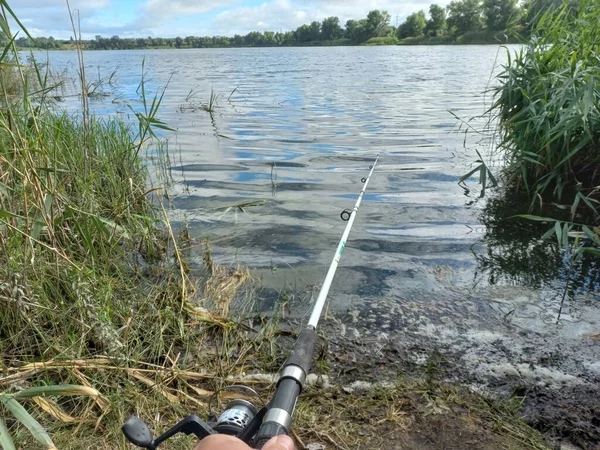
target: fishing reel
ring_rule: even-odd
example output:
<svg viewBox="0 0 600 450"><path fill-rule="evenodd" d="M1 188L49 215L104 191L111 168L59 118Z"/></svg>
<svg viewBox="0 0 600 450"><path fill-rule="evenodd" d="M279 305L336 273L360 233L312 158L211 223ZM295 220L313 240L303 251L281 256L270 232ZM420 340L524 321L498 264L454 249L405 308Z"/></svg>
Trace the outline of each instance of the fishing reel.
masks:
<svg viewBox="0 0 600 450"><path fill-rule="evenodd" d="M246 386L236 385L216 392L209 401L209 416L207 422L195 415L190 415L182 420L166 432L155 439L147 424L140 417L132 416L123 425L122 430L127 440L136 446L150 450L154 450L163 442L179 433L183 433L187 435L194 435L200 440L212 434L222 434L234 436L250 445L254 444L253 440L261 425L267 410L266 406L260 410L250 401L243 399L234 399L227 404L226 410L217 417L212 413L211 404L215 395L224 390L230 390L234 388L247 390L258 396L254 390Z"/></svg>
<svg viewBox="0 0 600 450"><path fill-rule="evenodd" d="M209 417L207 422L194 415L188 416L166 432L155 439L147 424L139 417L131 416L121 428L125 436L133 445L150 450L154 450L166 440L179 433L194 435L200 440L213 434L224 434L234 436L259 450L273 437L290 433L293 414L299 394L302 390L311 362L317 338L316 327L308 326L299 335L281 371L274 395L265 407L259 410L251 402L241 399L231 401L224 412L217 418L212 413L211 407L213 398L223 390L215 392L209 401ZM234 385L226 389L243 389L258 396L257 392L246 386Z"/></svg>

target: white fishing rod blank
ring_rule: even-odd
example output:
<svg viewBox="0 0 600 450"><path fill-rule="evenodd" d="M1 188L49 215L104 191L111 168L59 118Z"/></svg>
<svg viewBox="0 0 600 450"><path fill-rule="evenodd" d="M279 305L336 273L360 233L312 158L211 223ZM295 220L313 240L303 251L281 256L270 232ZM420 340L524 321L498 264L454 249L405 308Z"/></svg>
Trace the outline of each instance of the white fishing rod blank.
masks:
<svg viewBox="0 0 600 450"><path fill-rule="evenodd" d="M364 179L364 184L354 207L350 214L347 225L338 246L334 257L328 271L308 322L308 326L316 329L322 313L332 283L348 239L351 230L365 192L366 192L370 179L378 162L379 154L372 165L368 177Z"/></svg>
<svg viewBox="0 0 600 450"><path fill-rule="evenodd" d="M262 423L254 440L255 448L261 449L270 438L290 432L293 414L298 397L302 389L311 364L317 338L317 326L335 274L356 216L371 177L379 158L379 154L370 168L369 177L361 179L364 184L354 207L351 212L347 210L342 213L342 218L348 222L328 271L307 325L301 332L297 339L289 356L281 370L274 397L270 401Z"/></svg>

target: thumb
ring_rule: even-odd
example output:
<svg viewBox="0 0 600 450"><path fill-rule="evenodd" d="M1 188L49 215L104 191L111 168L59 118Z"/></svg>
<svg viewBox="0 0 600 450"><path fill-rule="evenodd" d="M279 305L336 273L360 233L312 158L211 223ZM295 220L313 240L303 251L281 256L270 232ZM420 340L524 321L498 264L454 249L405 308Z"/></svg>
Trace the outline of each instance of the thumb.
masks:
<svg viewBox="0 0 600 450"><path fill-rule="evenodd" d="M295 446L293 440L289 436L285 435L281 435L272 438L264 445L263 450L295 450Z"/></svg>

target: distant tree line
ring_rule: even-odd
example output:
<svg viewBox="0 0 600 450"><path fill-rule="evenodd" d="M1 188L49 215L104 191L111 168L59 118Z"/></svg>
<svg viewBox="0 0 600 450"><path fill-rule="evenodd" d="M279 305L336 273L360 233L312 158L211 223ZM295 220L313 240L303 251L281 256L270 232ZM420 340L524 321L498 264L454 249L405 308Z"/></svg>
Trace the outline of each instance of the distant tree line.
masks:
<svg viewBox="0 0 600 450"><path fill-rule="evenodd" d="M397 28L391 25L391 15L386 11L374 10L368 13L367 17L359 20L348 20L343 27L338 17L331 17L300 26L296 30L284 32L267 31L263 32L254 31L244 35L203 37L193 36L169 38L152 37L142 38L122 38L115 36L107 38L101 36L82 42L86 49L106 49L189 48L258 47L317 45L331 45L392 44L407 38L445 38L444 42L456 42L459 37L472 33L483 32L490 34L505 31L510 25L525 33L531 26L531 21L538 13L552 7L557 8L565 1L575 3L579 0L526 0L519 7L518 0L453 0L448 6L444 7L434 4L430 5L428 17L423 10L411 14ZM66 48L74 39L63 41L48 37L36 38L35 43L24 36L15 41L18 47L36 47L44 49Z"/></svg>
<svg viewBox="0 0 600 450"><path fill-rule="evenodd" d="M445 9L433 3L429 9L429 20L423 10L410 14L404 23L398 27L397 35L400 40L410 37L421 37L425 36L436 37L447 35L455 37L461 36L471 32L479 32L483 31L496 32L505 31L511 23L518 24L521 13L517 5L517 0L453 0Z"/></svg>

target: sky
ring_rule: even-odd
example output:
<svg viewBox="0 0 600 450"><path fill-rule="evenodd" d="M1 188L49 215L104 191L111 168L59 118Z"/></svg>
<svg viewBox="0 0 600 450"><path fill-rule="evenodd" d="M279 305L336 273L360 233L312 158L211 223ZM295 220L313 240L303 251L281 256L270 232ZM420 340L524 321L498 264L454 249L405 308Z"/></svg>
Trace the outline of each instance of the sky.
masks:
<svg viewBox="0 0 600 450"><path fill-rule="evenodd" d="M427 11L431 2L444 6L450 0L243 0L69 0L72 9L77 10L81 21L82 38L89 39L97 35L108 37L115 35L122 37L167 37L204 36L246 34L251 31L285 31L292 30L303 24L337 15L343 24L349 19L360 19L365 17L370 10L376 9L387 10L392 16L392 24L402 23L407 15L421 9ZM65 0L8 0L8 4L33 36L51 36L61 39L67 39L73 35Z"/></svg>

